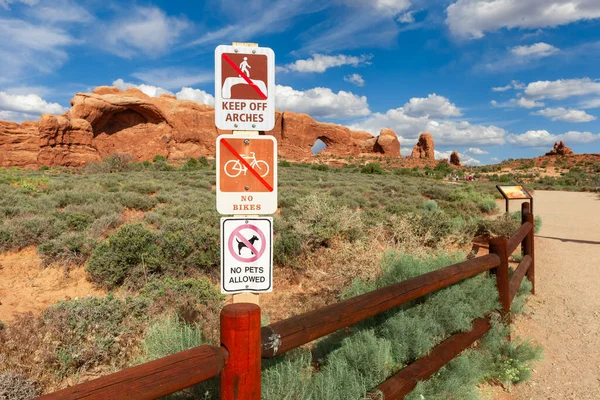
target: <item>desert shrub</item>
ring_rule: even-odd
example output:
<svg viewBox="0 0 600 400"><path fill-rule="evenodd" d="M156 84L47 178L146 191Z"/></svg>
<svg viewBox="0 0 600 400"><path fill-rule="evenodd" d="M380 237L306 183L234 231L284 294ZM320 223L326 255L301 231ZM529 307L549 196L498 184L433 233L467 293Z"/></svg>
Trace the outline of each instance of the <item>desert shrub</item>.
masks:
<svg viewBox="0 0 600 400"><path fill-rule="evenodd" d="M361 167L360 172L366 174L376 174L380 175L385 174L385 170L383 169L379 163L368 163Z"/></svg>
<svg viewBox="0 0 600 400"><path fill-rule="evenodd" d="M520 222L507 214L502 215L497 218L493 219L480 220L477 232L478 235L501 236L510 237L520 226Z"/></svg>
<svg viewBox="0 0 600 400"><path fill-rule="evenodd" d="M201 167L208 167L211 165L205 156L201 156L203 157L198 158L198 162Z"/></svg>
<svg viewBox="0 0 600 400"><path fill-rule="evenodd" d="M147 211L153 208L159 202L156 198L147 196L139 193L133 192L123 192L119 193L115 196L115 200L119 202L123 206L127 208L132 209L143 211Z"/></svg>
<svg viewBox="0 0 600 400"><path fill-rule="evenodd" d="M437 202L434 200L425 200L423 203L423 209L426 211L433 211L437 210L438 206Z"/></svg>
<svg viewBox="0 0 600 400"><path fill-rule="evenodd" d="M127 191L132 192L136 192L140 194L146 195L150 195L155 193L159 191L161 187L157 182L143 181L133 181L126 186Z"/></svg>
<svg viewBox="0 0 600 400"><path fill-rule="evenodd" d="M279 167L291 167L291 163L289 161L285 160L281 160L278 164Z"/></svg>
<svg viewBox="0 0 600 400"><path fill-rule="evenodd" d="M0 227L0 250L21 249L33 245L37 245L51 239L67 229L64 224L50 217L37 215L27 218L15 218L4 222Z"/></svg>
<svg viewBox="0 0 600 400"><path fill-rule="evenodd" d="M23 375L12 372L2 372L0 375L0 400L29 400L37 397L40 395L40 391L35 383L28 379Z"/></svg>
<svg viewBox="0 0 600 400"><path fill-rule="evenodd" d="M194 324L200 324L198 328L202 331L203 335L214 344L218 344L219 337L218 326L219 313L225 297L220 294L215 285L205 278L192 278L177 280L168 278L155 279L147 283L140 292L140 296L149 299L152 305L149 311L150 315L163 315L167 313L173 313L181 321Z"/></svg>
<svg viewBox="0 0 600 400"><path fill-rule="evenodd" d="M182 170L189 171L196 170L200 168L200 166L197 159L193 158L189 158L182 166Z"/></svg>
<svg viewBox="0 0 600 400"><path fill-rule="evenodd" d="M324 164L315 164L310 167L311 169L319 171L329 171L329 166Z"/></svg>
<svg viewBox="0 0 600 400"><path fill-rule="evenodd" d="M121 172L125 171L129 169L129 165L134 159L132 155L124 153L112 153L109 157L104 159L104 163L108 166L108 172Z"/></svg>
<svg viewBox="0 0 600 400"><path fill-rule="evenodd" d="M166 162L166 157L165 157L161 155L156 155L153 157L153 161L154 163L161 162Z"/></svg>
<svg viewBox="0 0 600 400"><path fill-rule="evenodd" d="M67 376L75 372L86 370L108 359L118 358L131 349L127 349L128 341L131 346L137 342L135 331L139 331L141 325L140 321L145 320L145 310L148 305L134 298L122 300L110 295L103 298L97 298L93 297L63 302L49 308L43 313L43 324L50 332L60 338L50 364L59 376Z"/></svg>
<svg viewBox="0 0 600 400"><path fill-rule="evenodd" d="M41 243L38 247L38 252L42 259L44 266L54 262L61 262L70 265L74 264L81 265L89 258L96 244L95 240L84 235L78 232L66 232L57 237Z"/></svg>
<svg viewBox="0 0 600 400"><path fill-rule="evenodd" d="M121 227L109 236L108 240L103 242L94 249L88 263L86 270L94 282L108 289L112 289L122 284L133 268L143 263L150 274L160 267L157 258L158 251L155 245L155 234L141 224L129 224Z"/></svg>
<svg viewBox="0 0 600 400"><path fill-rule="evenodd" d="M169 316L169 317L158 320L151 325L142 342L143 355L136 362L141 363L146 362L160 358L195 347L206 344L201 328L197 325L190 325L183 322L175 316ZM165 397L165 399L188 399L207 400L219 398L219 381L217 377L201 383L183 391Z"/></svg>
<svg viewBox="0 0 600 400"><path fill-rule="evenodd" d="M275 237L274 244L274 249L273 260L275 264L282 266L295 266L294 262L302 252L303 248L303 244L300 236L293 232L280 231Z"/></svg>
<svg viewBox="0 0 600 400"><path fill-rule="evenodd" d="M121 225L124 220L120 213L115 213L101 216L95 220L87 229L87 234L93 237L98 237L106 233L107 230L114 229Z"/></svg>
<svg viewBox="0 0 600 400"><path fill-rule="evenodd" d="M481 274L462 282L428 295L420 301L411 303L354 326L342 334L333 335L320 341L313 348L313 355L305 350L265 364L263 374L263 392L273 398L306 399L362 399L365 393L414 360L428 354L432 348L454 333L471 329L472 320L487 315L499 306L494 278ZM507 371L526 371L532 354L529 344L510 344L502 349L507 328L498 323L494 336L488 335L484 350L468 350L460 357L471 356L467 359L457 358L438 373L433 379L419 385L416 389L417 397L411 394L411 398L419 398L420 393L427 393L428 398L476 398L470 395L475 392L475 385L486 379L492 379ZM461 260L461 255L445 255L420 259L400 254L390 253L384 263L383 275L373 282L357 281L343 297L359 294L431 271ZM509 359L514 361L515 369L502 367ZM522 347L519 358L509 347ZM311 367L311 362L316 358L319 366L318 370ZM441 376L444 382L436 381Z"/></svg>
<svg viewBox="0 0 600 400"><path fill-rule="evenodd" d="M295 235L302 244L304 250L310 251L322 246L327 247L336 236L352 241L361 236L363 224L359 213L352 211L345 207L337 205L333 197L325 193L319 193L305 197L285 213L285 223L280 224L280 229L284 230L291 234Z"/></svg>

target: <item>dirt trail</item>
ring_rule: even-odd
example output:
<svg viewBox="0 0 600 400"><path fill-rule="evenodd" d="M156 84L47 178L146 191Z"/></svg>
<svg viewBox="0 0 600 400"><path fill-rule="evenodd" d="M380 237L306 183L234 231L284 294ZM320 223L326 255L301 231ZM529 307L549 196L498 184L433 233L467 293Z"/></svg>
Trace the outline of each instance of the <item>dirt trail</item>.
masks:
<svg viewBox="0 0 600 400"><path fill-rule="evenodd" d="M515 320L516 335L525 338L530 338L544 347L545 358L535 364L531 380L514 388L510 396L513 400L532 399L600 399L600 194L545 191L535 191L534 213L543 217L542 229L536 237L536 294L528 300L528 314ZM515 201L511 208L518 206Z"/></svg>
<svg viewBox="0 0 600 400"><path fill-rule="evenodd" d="M0 254L0 321L11 321L17 313L30 312L38 313L59 300L63 300L90 295L98 296L106 294L93 288L92 284L85 279L85 272L83 267L73 268L67 274L64 268L52 267L44 268L35 248L27 248L22 251Z"/></svg>

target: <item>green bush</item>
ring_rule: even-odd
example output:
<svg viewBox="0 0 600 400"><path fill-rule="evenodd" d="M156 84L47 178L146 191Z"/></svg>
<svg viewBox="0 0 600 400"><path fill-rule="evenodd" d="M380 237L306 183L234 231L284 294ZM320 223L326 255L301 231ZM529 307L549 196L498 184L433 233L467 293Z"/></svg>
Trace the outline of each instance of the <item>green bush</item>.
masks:
<svg viewBox="0 0 600 400"><path fill-rule="evenodd" d="M44 361L54 369L57 375L64 377L77 372L82 372L100 364L103 360L122 357L127 348L128 343L132 345L137 342L135 332L139 333L143 326L141 322L145 321L147 304L139 299L131 298L122 300L110 295L102 298L92 297L61 302L45 310L42 317L44 326L52 327L52 332L47 339L58 339L53 358Z"/></svg>
<svg viewBox="0 0 600 400"><path fill-rule="evenodd" d="M130 209L138 210L143 211L147 211L153 208L159 202L156 198L147 196L139 193L133 192L122 192L115 196L115 200L119 202L123 206Z"/></svg>
<svg viewBox="0 0 600 400"><path fill-rule="evenodd" d="M12 372L0 372L0 399L5 400L29 400L37 397L41 394L39 389L35 383L23 375Z"/></svg>
<svg viewBox="0 0 600 400"><path fill-rule="evenodd" d="M328 165L320 164L315 164L317 165L312 165L310 168L314 170L321 171L329 171L329 167Z"/></svg>
<svg viewBox="0 0 600 400"><path fill-rule="evenodd" d="M113 289L122 284L133 268L142 265L143 269L150 274L160 269L160 261L155 243L156 235L141 224L129 224L121 227L109 236L108 240L103 242L94 249L88 263L86 270L93 282L109 289Z"/></svg>
<svg viewBox="0 0 600 400"><path fill-rule="evenodd" d="M205 156L201 156L203 157L198 158L198 162L201 167L208 167L211 165Z"/></svg>
<svg viewBox="0 0 600 400"><path fill-rule="evenodd" d="M367 163L367 164L362 167L361 166L360 172L366 174L378 174L380 175L385 174L385 170L383 169L379 163Z"/></svg>
<svg viewBox="0 0 600 400"><path fill-rule="evenodd" d="M166 157L165 157L161 155L156 155L153 157L153 161L154 163L161 162L166 162Z"/></svg>
<svg viewBox="0 0 600 400"><path fill-rule="evenodd" d="M279 167L291 167L291 165L289 161L285 160L281 160L278 164Z"/></svg>
<svg viewBox="0 0 600 400"><path fill-rule="evenodd" d="M423 209L426 211L434 211L438 209L438 205L436 201L434 200L425 200L423 204Z"/></svg>
<svg viewBox="0 0 600 400"><path fill-rule="evenodd" d="M74 264L79 265L83 264L89 257L96 244L95 240L84 235L78 232L66 232L57 237L42 243L38 246L38 251L45 266L54 262L61 262L70 265Z"/></svg>

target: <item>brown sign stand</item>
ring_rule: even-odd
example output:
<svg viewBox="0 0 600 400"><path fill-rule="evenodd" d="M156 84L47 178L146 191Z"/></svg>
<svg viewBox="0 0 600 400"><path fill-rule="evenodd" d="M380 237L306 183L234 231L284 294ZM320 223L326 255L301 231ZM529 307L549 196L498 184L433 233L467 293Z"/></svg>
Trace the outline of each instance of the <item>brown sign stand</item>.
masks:
<svg viewBox="0 0 600 400"><path fill-rule="evenodd" d="M509 213L509 200L529 200L530 204L530 212L533 213L533 197L530 192L521 185L513 185L509 186L497 185L495 186L504 198L506 203L506 213Z"/></svg>
<svg viewBox="0 0 600 400"><path fill-rule="evenodd" d="M259 305L259 293L240 293L233 295L233 303L250 303L254 304ZM232 131L233 135L254 135L258 136L260 131ZM258 43L253 43L233 42L232 45L235 46L258 47ZM258 215L244 215L247 217L258 217Z"/></svg>

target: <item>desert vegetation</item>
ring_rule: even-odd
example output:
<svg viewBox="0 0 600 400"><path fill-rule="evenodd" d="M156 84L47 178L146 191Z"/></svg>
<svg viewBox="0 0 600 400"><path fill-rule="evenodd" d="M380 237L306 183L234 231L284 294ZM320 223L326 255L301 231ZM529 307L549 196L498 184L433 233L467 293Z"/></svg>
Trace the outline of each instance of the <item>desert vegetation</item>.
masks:
<svg viewBox="0 0 600 400"><path fill-rule="evenodd" d="M38 315L24 313L0 326L0 383L0 391L9 389L23 393L46 392L204 343L218 343L218 313L226 299L218 292L219 258L219 215L215 209L215 173L212 159L191 159L174 166L158 155L152 162L135 163L125 155L115 155L100 163L88 165L85 169L42 168L38 171L0 169L0 251L11 253L34 245L46 268L85 268L89 280L108 293L105 297L87 297L59 302ZM457 262L471 255L471 243L475 236L509 235L520 224L520 215L499 217L496 205L497 192L490 182L450 182L443 179L452 168L442 163L435 167L404 169L383 166L377 162L336 166L281 162L279 172L279 209L275 217L275 293L261 299L265 324ZM468 330L473 319L495 312L498 294L489 277L480 276L430 295L423 301L403 307L264 364L264 399L348 399L360 396L455 332ZM458 398L474 398L478 382L491 381L508 386L527 378L530 361L539 356L539 350L522 341L505 342L507 327L496 317L493 329L475 349L469 350L413 391L412 398L444 397L450 393ZM216 398L214 381L171 396L175 398ZM517 302L522 304L528 288L525 280ZM298 291L299 282L307 288Z"/></svg>

